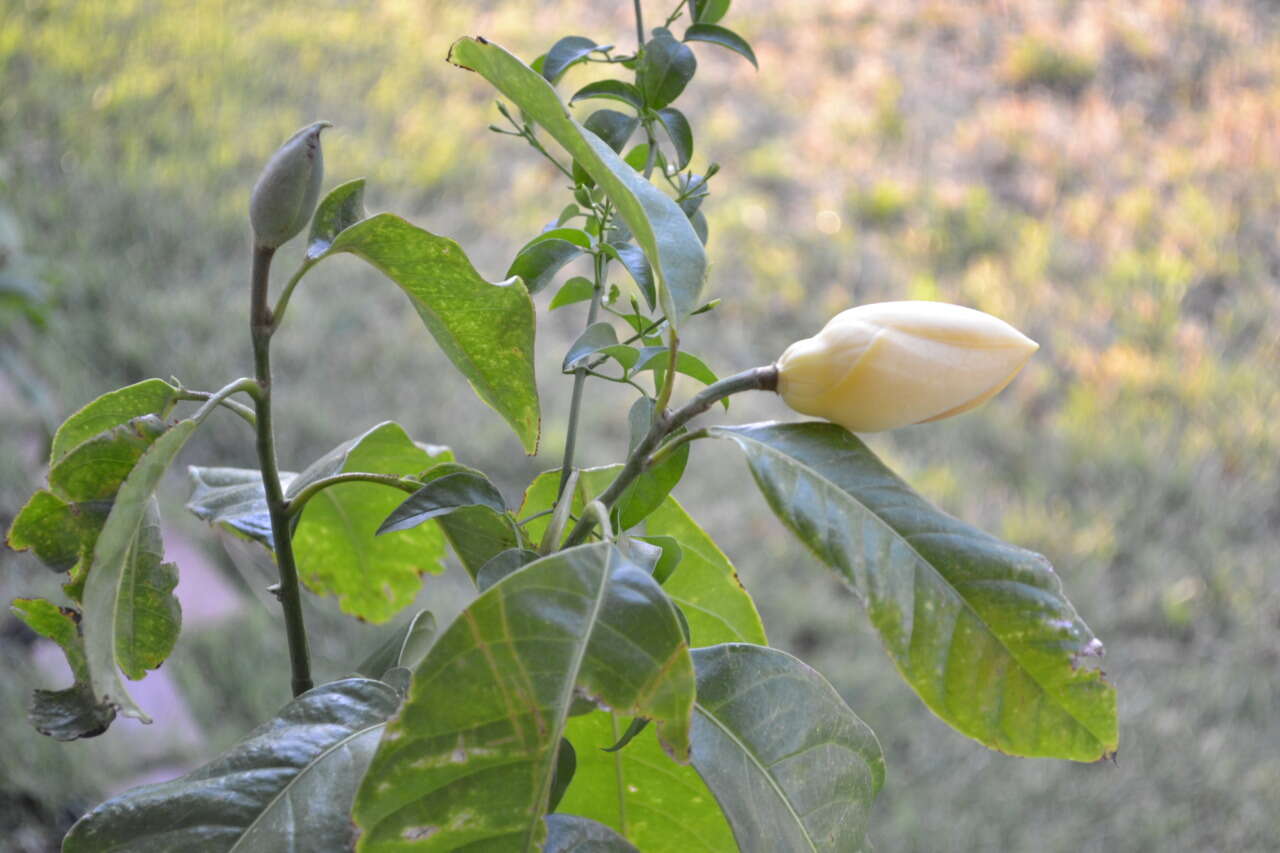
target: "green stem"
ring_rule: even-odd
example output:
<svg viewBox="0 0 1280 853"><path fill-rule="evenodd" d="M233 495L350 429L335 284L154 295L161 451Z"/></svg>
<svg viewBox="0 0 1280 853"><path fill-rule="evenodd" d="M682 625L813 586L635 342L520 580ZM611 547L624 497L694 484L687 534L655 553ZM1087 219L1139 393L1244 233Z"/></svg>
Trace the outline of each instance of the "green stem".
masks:
<svg viewBox="0 0 1280 853"><path fill-rule="evenodd" d="M589 370L583 367L575 370L566 438L557 494L557 502L563 494L573 466L583 393ZM586 323L588 327L596 322L600 307L604 286L603 282L607 261L602 255L596 255L594 261L594 288ZM602 222L602 233L606 223Z"/></svg>
<svg viewBox="0 0 1280 853"><path fill-rule="evenodd" d="M294 290L302 278L318 261L305 259L286 285L276 303L275 308L271 315L271 334L280 327L292 294Z"/></svg>
<svg viewBox="0 0 1280 853"><path fill-rule="evenodd" d="M310 499L328 487L342 483L357 482L365 482L379 484L399 489L409 493L417 492L425 484L415 479L396 475L361 472L345 472L314 481L287 501L285 511L290 518L298 515Z"/></svg>
<svg viewBox="0 0 1280 853"><path fill-rule="evenodd" d="M705 412L722 399L734 394L752 390L776 390L778 370L771 365L753 368L723 379L705 388L680 409L668 415L664 414L657 415L649 431L631 452L622 470L610 485L597 499L610 511L627 487L652 464L650 456L666 437L695 417ZM584 514L565 541L565 548L584 542L595 524L595 519L589 514Z"/></svg>
<svg viewBox="0 0 1280 853"><path fill-rule="evenodd" d="M227 398L223 393L226 389L215 393L191 390L183 388L178 392L177 399L182 400L211 403L215 405L220 405L232 411L252 426L256 426L256 417L252 408L241 403ZM252 387L237 387L229 393L245 391L256 395L257 383L251 379L242 379L232 384L237 386L241 383L252 383ZM206 406L201 407L196 413L196 417L201 417L201 413L210 407Z"/></svg>
<svg viewBox="0 0 1280 853"><path fill-rule="evenodd" d="M633 5L635 18L637 38L639 49L642 49L645 42L641 4L641 0L634 0Z"/></svg>
<svg viewBox="0 0 1280 853"><path fill-rule="evenodd" d="M272 313L267 304L269 272L275 249L254 245L252 272L251 331L255 365L255 375L260 391L255 400L256 408L257 450L271 525L280 581L278 594L282 605L292 672L291 686L294 697L312 688L308 642L304 623L297 569L292 547L287 507L280 481L272 427L270 342L274 327Z"/></svg>

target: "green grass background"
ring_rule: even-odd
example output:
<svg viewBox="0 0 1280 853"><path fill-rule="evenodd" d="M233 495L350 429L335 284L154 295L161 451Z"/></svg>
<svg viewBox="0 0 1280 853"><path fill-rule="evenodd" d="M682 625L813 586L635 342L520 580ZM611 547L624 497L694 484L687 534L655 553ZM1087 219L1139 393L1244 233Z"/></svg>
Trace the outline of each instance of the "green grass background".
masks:
<svg viewBox="0 0 1280 853"><path fill-rule="evenodd" d="M699 47L699 74L680 104L695 126L695 164L722 163L705 209L711 225L709 294L725 301L685 338L721 374L768 361L839 309L877 299L936 297L1001 315L1043 344L1032 364L997 401L963 418L874 437L874 445L917 488L958 516L1051 557L1080 613L1108 646L1105 668L1120 690L1119 761L1090 766L1004 757L967 741L933 718L898 679L857 605L772 518L732 448L699 445L678 494L736 561L775 642L818 667L881 737L890 767L871 833L881 851L1264 851L1280 843L1280 480L1277 476L1280 337L1280 11L1273 2L940 2L738 0L726 21L756 46L761 71L717 48ZM248 371L247 193L265 157L299 125L326 117L327 185L367 175L369 202L459 240L489 278L568 201L559 176L521 143L485 131L497 115L484 81L443 61L455 36L484 35L530 60L568 32L631 47L630 3L567 2L2 0L0 13L0 267L43 292L43 325L0 300L0 523L5 526L42 478L47 437L60 418L109 388L156 374L210 390ZM555 466L563 439L569 382L556 368L583 321L581 305L548 314L539 296L543 453L532 460L452 370L394 287L345 258L318 269L295 299L277 357L281 458L292 469L387 417L487 468L512 501L536 471ZM191 724L157 745L125 730L66 746L38 737L21 717L30 689L62 682L6 614L0 706L0 831L16 851L51 849L65 823L127 779L173 775L233 741L284 702L286 674L276 616L223 560L214 534L183 517L184 480L167 484L167 521L236 584L244 606L220 622L189 626L166 670L186 702ZM321 676L340 676L378 637L320 600L311 609ZM615 461L625 446L625 394L601 387L586 418L583 463ZM249 433L227 416L183 454L184 464L253 464ZM0 548L0 594L58 596L57 577ZM447 618L466 594L457 573L428 579L421 601ZM737 400L725 421L789 417L778 401ZM301 251L295 244L277 264L284 273Z"/></svg>

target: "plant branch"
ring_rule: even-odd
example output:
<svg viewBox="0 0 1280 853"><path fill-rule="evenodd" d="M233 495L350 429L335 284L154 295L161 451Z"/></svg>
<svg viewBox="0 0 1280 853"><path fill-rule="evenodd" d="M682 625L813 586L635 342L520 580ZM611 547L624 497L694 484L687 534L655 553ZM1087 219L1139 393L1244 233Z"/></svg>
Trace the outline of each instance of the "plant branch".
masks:
<svg viewBox="0 0 1280 853"><path fill-rule="evenodd" d="M576 448L576 441L579 424L582 398L589 371L585 366L574 371L574 381L571 399L568 424L557 494L557 500L563 495L573 464ZM601 255L596 255L594 259L594 288L586 323L588 327L596 322L604 289L604 277L608 259ZM602 233L606 223L602 221Z"/></svg>
<svg viewBox="0 0 1280 853"><path fill-rule="evenodd" d="M242 403L227 398L223 393L226 389L215 393L181 388L177 395L177 399L187 401L204 402L223 406L236 414L252 426L256 426L256 417L252 408ZM232 384L252 383L252 389L248 387L237 387L228 393L235 393L241 391L253 393L257 390L257 384L255 380L249 379L242 379ZM202 417L201 413L205 411L206 406L202 406L196 413L196 417Z"/></svg>
<svg viewBox="0 0 1280 853"><path fill-rule="evenodd" d="M267 304L269 272L274 249L255 245L253 253L251 310L250 315L256 380L260 393L255 397L256 409L257 449L271 525L280 581L278 594L283 609L292 673L291 686L294 697L303 693L313 686L307 637L304 623L297 569L292 547L289 519L280 481L272 425L271 395L270 340L275 327L271 311Z"/></svg>
<svg viewBox="0 0 1280 853"><path fill-rule="evenodd" d="M359 482L373 483L387 486L411 493L418 491L425 484L415 479L396 475L361 472L345 472L314 481L286 502L285 511L290 518L297 516L309 500L328 487L342 483Z"/></svg>
<svg viewBox="0 0 1280 853"><path fill-rule="evenodd" d="M305 259L286 285L281 294L271 315L272 321L272 333L280 327L292 293L302 278L318 261L309 259Z"/></svg>
<svg viewBox="0 0 1280 853"><path fill-rule="evenodd" d="M702 390L680 409L670 414L658 414L648 433L631 452L621 472L598 499L606 509L611 510L627 487L652 463L650 456L666 437L723 399L734 394L754 390L776 390L778 372L776 366L770 365L750 369L720 380ZM591 515L584 514L565 541L565 547L581 544L591 532L595 522Z"/></svg>
<svg viewBox="0 0 1280 853"><path fill-rule="evenodd" d="M638 50L642 49L645 42L641 3L641 0L633 0L634 12L636 27L637 40L639 45Z"/></svg>

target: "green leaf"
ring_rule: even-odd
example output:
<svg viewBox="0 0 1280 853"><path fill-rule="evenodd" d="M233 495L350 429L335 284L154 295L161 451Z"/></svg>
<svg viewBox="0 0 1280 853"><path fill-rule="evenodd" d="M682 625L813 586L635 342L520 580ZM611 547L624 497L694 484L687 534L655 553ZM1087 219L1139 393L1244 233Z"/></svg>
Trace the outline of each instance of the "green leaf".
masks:
<svg viewBox="0 0 1280 853"><path fill-rule="evenodd" d="M608 109L601 109L593 113L584 120L583 126L597 135L615 152L620 152L626 144L639 125L639 117Z"/></svg>
<svg viewBox="0 0 1280 853"><path fill-rule="evenodd" d="M437 517L435 521L444 532L459 559L474 581L479 572L493 557L504 551L527 545L509 514L497 512L487 506L474 505L458 509L451 513ZM421 475L424 483L456 473L480 473L476 470L454 462L443 462Z"/></svg>
<svg viewBox="0 0 1280 853"><path fill-rule="evenodd" d="M322 851L349 849L353 828L348 817L355 790L373 754L386 721L396 710L400 697L390 686L374 680L354 678L324 684L292 700L280 713L212 762L172 781L135 788L96 807L73 826L64 841L63 853L99 853L128 850L132 853L167 853L177 850L206 851Z"/></svg>
<svg viewBox="0 0 1280 853"><path fill-rule="evenodd" d="M83 594L82 632L84 637L89 678L97 703L114 705L124 715L150 721L127 693L119 674L122 669L133 678L142 677L144 669L158 665L171 650L178 632L179 608L171 593L177 578L173 566L160 564L160 539L154 492L167 469L199 424L189 418L174 425L145 451L121 486L96 543Z"/></svg>
<svg viewBox="0 0 1280 853"><path fill-rule="evenodd" d="M560 470L556 469L539 473L526 489L517 517L525 518L551 509L556 501L560 480ZM605 490L623 467L619 464L578 470L579 478L572 500L571 511L576 516L580 516L587 504ZM529 521L522 526L530 541L539 542L545 533L550 521L550 517L545 515Z"/></svg>
<svg viewBox="0 0 1280 853"><path fill-rule="evenodd" d="M12 522L6 538L6 545L16 551L32 550L39 560L52 570L58 572L70 571L87 553L91 554L93 544L110 508L110 500L69 503L51 492L41 489L33 494Z"/></svg>
<svg viewBox="0 0 1280 853"><path fill-rule="evenodd" d="M764 628L753 601L743 586L733 565L710 537L689 515L674 497L668 497L645 519L645 530L650 537L673 537L680 544L681 558L678 568L663 584L664 590L683 611L688 621L694 647L727 642L744 642L767 645Z"/></svg>
<svg viewBox="0 0 1280 853"><path fill-rule="evenodd" d="M519 548L513 548L497 554L484 564L475 574L475 582L479 591L483 592L508 575L528 564L537 560L541 556L535 551Z"/></svg>
<svg viewBox="0 0 1280 853"><path fill-rule="evenodd" d="M634 537L633 541L641 541L657 548L661 552L653 566L652 573L656 581L661 585L665 585L679 565L683 557L683 550L678 540L670 536L644 536Z"/></svg>
<svg viewBox="0 0 1280 853"><path fill-rule="evenodd" d="M701 23L712 24L723 18L731 5L731 0L693 0L695 20Z"/></svg>
<svg viewBox="0 0 1280 853"><path fill-rule="evenodd" d="M165 381L152 378L108 393L94 400L66 419L56 432L52 444L50 463L54 465L80 443L138 417L150 415L163 419L169 414L177 400L177 389Z"/></svg>
<svg viewBox="0 0 1280 853"><path fill-rule="evenodd" d="M115 709L109 704L97 704L90 684L83 640L79 629L80 613L72 609L59 607L48 601L40 599L14 599L10 610L34 632L53 641L62 648L72 672L74 682L71 687L56 691L36 689L27 715L31 723L40 733L61 741L66 741L97 736L106 730L115 717Z"/></svg>
<svg viewBox="0 0 1280 853"><path fill-rule="evenodd" d="M592 40L581 36L565 36L557 41L547 53L541 71L543 77L552 84L556 83L566 70L573 65L584 61L589 54L601 46Z"/></svg>
<svg viewBox="0 0 1280 853"><path fill-rule="evenodd" d="M779 518L862 598L894 664L929 708L957 730L993 748L1015 755L1094 761L1113 753L1117 745L1116 693L1098 670L1081 666L1083 660L1101 655L1102 646L1065 597L1060 580L1043 556L1009 545L936 509L901 481L857 438L833 424L811 423L711 427L711 435L732 439L744 450L758 485Z"/></svg>
<svg viewBox="0 0 1280 853"><path fill-rule="evenodd" d="M315 593L336 595L342 611L377 624L387 621L412 601L421 586L421 574L442 572L445 547L443 535L435 525L425 525L391 536L375 536L380 523L403 501L403 491L369 482L348 482L327 487L305 503L292 538L300 579ZM334 449L297 476L285 492L290 499L312 483L334 474L356 472L413 476L452 456L442 447L425 448L414 443L398 424L386 421Z"/></svg>
<svg viewBox="0 0 1280 853"><path fill-rule="evenodd" d="M656 274L661 303L670 321L676 325L698 305L706 266L705 252L687 218L671 199L619 160L617 154L602 139L586 131L570 116L554 90L538 74L494 43L462 38L452 46L452 61L476 71L518 105L560 143L607 194L646 255Z"/></svg>
<svg viewBox="0 0 1280 853"><path fill-rule="evenodd" d="M709 385L717 381L719 377L700 359L684 350L677 353L676 371L695 379L704 384ZM669 362L669 350L664 346L641 348L637 363L633 370L633 374L651 370L664 370Z"/></svg>
<svg viewBox="0 0 1280 853"><path fill-rule="evenodd" d="M408 700L388 729L357 795L353 817L362 830L358 850L374 850L401 840L430 837L439 850L484 845L497 851L537 850L546 832L541 818L549 800L562 731L578 689L624 713L652 717L667 748L680 760L686 755L688 715L693 699L692 671L674 608L650 576L628 562L607 542L572 548L544 558L505 578L478 597L441 636L415 673Z"/></svg>
<svg viewBox="0 0 1280 853"><path fill-rule="evenodd" d="M365 219L366 214L363 202L365 179L359 178L342 184L330 191L318 206L314 215L307 243L306 258L310 262L320 259L329 249L337 235L349 227Z"/></svg>
<svg viewBox="0 0 1280 853"><path fill-rule="evenodd" d="M478 473L458 472L433 480L411 495L392 511L378 528L377 534L406 530L419 525L430 519L449 514L463 508L473 506L485 506L498 513L506 513L506 508L502 496L488 478Z"/></svg>
<svg viewBox="0 0 1280 853"><path fill-rule="evenodd" d="M532 302L524 285L514 280L492 284L481 277L457 243L421 229L392 214L379 214L344 229L317 261L346 251L367 261L399 285L447 357L468 380L479 397L506 419L531 455L536 451L539 427L539 408L533 365L535 317Z"/></svg>
<svg viewBox="0 0 1280 853"><path fill-rule="evenodd" d="M544 819L547 829L547 839L542 853L639 853L639 851L611 829L599 823L579 816L567 814L549 814Z"/></svg>
<svg viewBox="0 0 1280 853"><path fill-rule="evenodd" d="M569 100L570 105L580 100L593 99L606 99L618 101L639 110L643 108L643 97L638 89L634 85L615 79L606 79L590 83L578 90Z"/></svg>
<svg viewBox="0 0 1280 853"><path fill-rule="evenodd" d="M185 507L201 520L221 527L243 538L258 542L274 553L274 540L261 472L255 469L189 466L188 471L194 489ZM282 488L288 489L297 475L290 472L278 472Z"/></svg>
<svg viewBox="0 0 1280 853"><path fill-rule="evenodd" d="M758 69L757 59L749 43L738 34L723 27L708 23L697 23L687 29L684 36L684 42L699 41L715 44L737 53L748 60L752 65Z"/></svg>
<svg viewBox="0 0 1280 853"><path fill-rule="evenodd" d="M530 294L536 293L543 289L564 266L579 256L591 246L591 238L586 232L575 228L556 228L539 235L522 248L506 272L506 277L519 276L524 282Z"/></svg>
<svg viewBox="0 0 1280 853"><path fill-rule="evenodd" d="M616 333L611 324L607 322L598 322L590 325L583 331L570 347L562 363L562 371L567 373L586 363L591 357L604 349L618 344Z"/></svg>
<svg viewBox="0 0 1280 853"><path fill-rule="evenodd" d="M693 139L691 127L686 117L677 109L669 107L657 111L658 117L671 142L676 155L676 168L682 170L687 167L692 156L693 150Z"/></svg>
<svg viewBox="0 0 1280 853"><path fill-rule="evenodd" d="M682 477L688 460L689 448L687 444L678 449L659 464L650 468L640 475L623 493L617 503L618 529L627 530L642 522L652 512L659 507ZM654 400L641 396L633 405L629 413L632 441L636 441L637 434L643 435L647 428L640 425L651 423L653 416Z"/></svg>
<svg viewBox="0 0 1280 853"><path fill-rule="evenodd" d="M736 850L731 829L711 792L693 767L672 762L652 734L638 737L621 750L609 754L603 750L621 739L627 724L624 716L603 711L571 718L565 732L576 748L578 761L574 780L560 806L561 811L590 818L612 828L645 853L721 853Z"/></svg>
<svg viewBox="0 0 1280 853"><path fill-rule="evenodd" d="M81 443L61 457L48 473L51 491L63 498L73 502L80 502L109 499L115 494L143 454L169 426L155 415L143 415L111 428Z"/></svg>
<svg viewBox="0 0 1280 853"><path fill-rule="evenodd" d="M399 667L413 669L425 656L430 647L436 628L435 619L429 611L424 610L419 612L405 625L397 628L382 645L367 657L356 669L357 674L381 680L389 670Z"/></svg>
<svg viewBox="0 0 1280 853"><path fill-rule="evenodd" d="M566 281L557 292L550 305L549 310L554 310L563 306L589 300L594 296L595 286L591 280L583 277L577 276Z"/></svg>
<svg viewBox="0 0 1280 853"><path fill-rule="evenodd" d="M804 850L819 853L845 853L863 848L870 810L884 779L884 759L876 736L816 671L782 651L746 644L727 644L693 650L699 688L694 723L693 764L716 797L729 820L740 850L746 853Z"/></svg>
<svg viewBox="0 0 1280 853"><path fill-rule="evenodd" d="M651 311L655 306L656 296L652 270L642 250L628 242L617 244L605 244L603 248L610 255L620 262L626 269L640 290Z"/></svg>
<svg viewBox="0 0 1280 853"><path fill-rule="evenodd" d="M657 110L666 106L678 98L696 71L697 62L693 51L679 41L666 28L655 28L653 37L644 46L643 57L637 70L637 83L647 107Z"/></svg>
<svg viewBox="0 0 1280 853"><path fill-rule="evenodd" d="M548 803L546 808L546 812L555 812L576 771L576 753L572 743L562 737L559 744Z"/></svg>

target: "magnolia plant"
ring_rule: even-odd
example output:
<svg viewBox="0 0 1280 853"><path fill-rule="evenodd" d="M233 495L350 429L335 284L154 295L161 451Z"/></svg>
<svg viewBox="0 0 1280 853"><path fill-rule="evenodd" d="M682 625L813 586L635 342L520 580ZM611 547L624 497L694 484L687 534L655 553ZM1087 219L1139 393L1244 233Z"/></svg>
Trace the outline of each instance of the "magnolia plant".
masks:
<svg viewBox="0 0 1280 853"><path fill-rule="evenodd" d="M736 444L773 512L859 597L901 676L940 719L984 746L1013 755L1097 761L1117 749L1115 691L1087 661L1103 652L1045 559L949 517L908 487L853 434L949 417L987 401L1012 379L1037 346L1004 322L968 308L920 301L862 305L838 315L816 336L790 346L777 362L718 378L686 345L715 303L702 299L708 222L702 211L716 165L694 170L692 125L674 104L696 71L695 47L727 48L755 64L751 46L722 23L729 1L682 2L648 34L635 2L638 48L629 54L582 36L565 36L529 65L482 37L457 40L449 60L500 92L498 133L521 138L564 178L570 199L551 223L518 251L502 282L481 278L459 245L391 214L365 215L361 180L335 187L322 199L321 121L300 130L270 158L252 193L251 335L255 372L209 393L155 378L105 394L68 418L53 438L48 482L12 521L7 543L66 575L66 603L19 598L13 612L65 651L75 683L59 691L36 690L29 717L39 732L64 741L103 734L118 714L148 721L126 686L166 660L178 635L177 567L162 558L156 489L173 460L211 415L228 410L254 433L260 468L192 467L191 512L272 555L290 659L291 702L227 752L183 777L131 790L95 808L70 829L64 851L435 850L853 851L867 845L868 819L886 770L877 738L818 672L769 644L753 603L726 556L672 494L696 442L713 437ZM280 469L275 452L270 351L296 287L314 266L344 252L362 258L400 287L455 367L532 453L539 442L539 400L534 381L535 294L555 290L544 312L585 304L585 327L561 361L572 392L561 465L536 477L513 506L463 451L417 441L395 422L376 424L294 474ZM475 586L475 599L439 631L429 613L408 614L369 660L351 662L351 677L314 684L301 596L331 594L351 617L383 624L412 605L423 571L439 571L449 549ZM582 469L574 461L585 388L602 380L636 389L618 464ZM696 422L733 394L777 391L792 408L827 420L729 425ZM272 288L272 257L310 223L300 267ZM558 86L589 64L621 73L584 84L565 101ZM677 374L705 385L696 395L677 400ZM572 261L583 260L591 275L563 277ZM568 106L601 100L610 106L574 114Z"/></svg>

